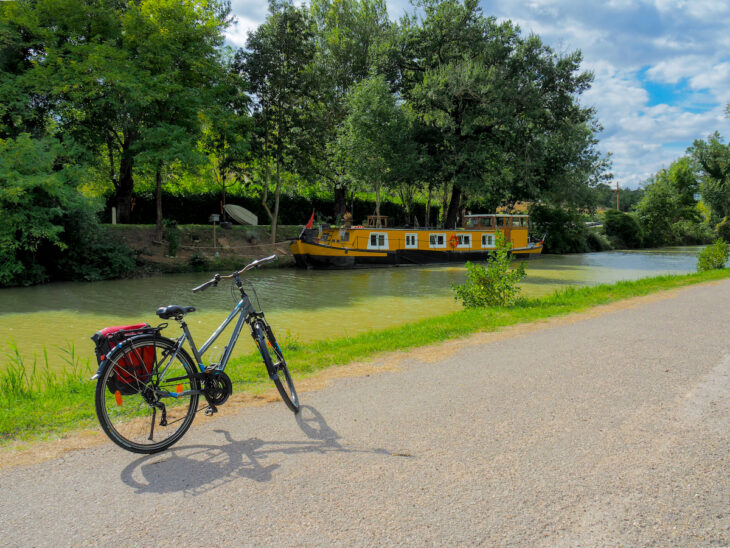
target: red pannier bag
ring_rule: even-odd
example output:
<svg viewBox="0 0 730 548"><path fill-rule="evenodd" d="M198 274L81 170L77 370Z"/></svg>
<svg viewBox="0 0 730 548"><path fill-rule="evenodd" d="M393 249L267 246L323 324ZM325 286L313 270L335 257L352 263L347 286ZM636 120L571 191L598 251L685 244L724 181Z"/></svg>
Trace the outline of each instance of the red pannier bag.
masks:
<svg viewBox="0 0 730 548"><path fill-rule="evenodd" d="M116 363L113 374L108 377L107 386L111 393L118 391L124 395L130 395L139 392L149 380L154 365L155 355L155 347L150 345L140 347L128 352ZM98 364L101 365L110 351L118 344L132 337L140 334L157 332L157 328L153 328L147 323L132 325L107 327L96 332L91 338L96 345L95 351Z"/></svg>

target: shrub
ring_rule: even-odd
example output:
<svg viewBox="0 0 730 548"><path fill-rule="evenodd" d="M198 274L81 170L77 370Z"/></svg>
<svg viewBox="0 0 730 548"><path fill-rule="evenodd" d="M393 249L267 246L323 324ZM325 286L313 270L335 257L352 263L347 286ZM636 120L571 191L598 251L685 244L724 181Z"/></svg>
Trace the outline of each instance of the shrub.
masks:
<svg viewBox="0 0 730 548"><path fill-rule="evenodd" d="M15 139L0 140L0 286L30 285L50 280L95 280L128 275L134 267L133 252L121 242L113 241L107 231L100 226L96 217L97 205L80 194L75 187L84 174L79 166L63 164L63 147L59 141L51 138L35 139L24 133Z"/></svg>
<svg viewBox="0 0 730 548"><path fill-rule="evenodd" d="M604 223L604 233L613 241L616 248L625 248L632 249L641 247L641 230L639 225L634 216L615 210L609 210L605 212Z"/></svg>
<svg viewBox="0 0 730 548"><path fill-rule="evenodd" d="M697 271L700 272L717 269L723 269L730 258L730 245L722 239L717 239L714 243L701 250L698 255Z"/></svg>
<svg viewBox="0 0 730 548"><path fill-rule="evenodd" d="M535 205L530 210L532 233L539 238L546 234L544 253L581 253L591 251L588 241L588 232L582 215L578 211L543 205Z"/></svg>
<svg viewBox="0 0 730 548"><path fill-rule="evenodd" d="M163 235L168 244L168 255L171 257L176 257L180 244L182 235L175 221L166 219L163 221L164 227L164 231Z"/></svg>
<svg viewBox="0 0 730 548"><path fill-rule="evenodd" d="M611 244L604 234L601 233L594 230L588 230L586 239L588 246L591 251L604 251L612 249Z"/></svg>
<svg viewBox="0 0 730 548"><path fill-rule="evenodd" d="M524 263L520 263L514 270L510 269L509 251L512 246L511 242L506 242L505 237L501 232L497 232L496 241L496 250L490 253L490 259L487 265L466 263L467 271L467 282L463 284L451 284L456 300L462 300L465 307L470 308L493 306L505 306L514 304L520 291L518 284L525 275L525 268Z"/></svg>
<svg viewBox="0 0 730 548"><path fill-rule="evenodd" d="M189 263L192 269L196 271L205 271L209 269L209 261L207 257L198 251L195 251L189 259Z"/></svg>
<svg viewBox="0 0 730 548"><path fill-rule="evenodd" d="M716 226L717 236L730 244L730 218L726 217Z"/></svg>

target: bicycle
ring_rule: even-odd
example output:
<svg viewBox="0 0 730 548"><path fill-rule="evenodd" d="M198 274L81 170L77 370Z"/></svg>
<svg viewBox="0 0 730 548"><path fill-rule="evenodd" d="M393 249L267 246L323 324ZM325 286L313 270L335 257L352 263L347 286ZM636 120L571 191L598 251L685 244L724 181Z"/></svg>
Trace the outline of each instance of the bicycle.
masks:
<svg viewBox="0 0 730 548"><path fill-rule="evenodd" d="M196 293L217 285L223 280L232 279L241 296L233 310L199 349L195 343L184 318L186 314L196 311L194 307L173 305L159 308L156 313L162 320L175 319L184 333L177 339L166 338L160 333L168 324L145 328L116 345L104 356L97 373L92 379L97 379L95 397L96 413L102 428L112 441L126 450L137 453L155 453L166 449L178 441L190 427L196 413L205 407L205 414L212 415L232 394L232 383L225 370L244 324L248 325L269 375L287 406L296 414L299 410L299 400L281 348L264 316L253 288L259 310L255 309L239 275L277 258L276 254L253 262L240 270L224 276L217 274L210 280L193 289ZM204 366L202 357L235 317L237 321L219 362ZM185 342L189 344L193 357L182 347ZM207 401L198 409L200 396Z"/></svg>

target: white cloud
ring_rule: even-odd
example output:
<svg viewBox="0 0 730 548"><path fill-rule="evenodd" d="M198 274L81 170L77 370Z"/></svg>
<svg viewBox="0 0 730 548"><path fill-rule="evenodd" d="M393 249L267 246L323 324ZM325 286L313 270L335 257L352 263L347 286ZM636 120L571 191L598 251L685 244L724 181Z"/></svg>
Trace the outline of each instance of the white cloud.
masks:
<svg viewBox="0 0 730 548"><path fill-rule="evenodd" d="M235 18L234 24L229 27L225 33L225 36L227 40L237 47L244 47L248 37L248 32L255 30L262 22L240 15Z"/></svg>
<svg viewBox="0 0 730 548"><path fill-rule="evenodd" d="M677 56L657 63L650 68L647 73L651 80L656 82L674 84L679 83L681 80L691 78L707 70L712 62L705 57L700 55L685 55L683 56Z"/></svg>

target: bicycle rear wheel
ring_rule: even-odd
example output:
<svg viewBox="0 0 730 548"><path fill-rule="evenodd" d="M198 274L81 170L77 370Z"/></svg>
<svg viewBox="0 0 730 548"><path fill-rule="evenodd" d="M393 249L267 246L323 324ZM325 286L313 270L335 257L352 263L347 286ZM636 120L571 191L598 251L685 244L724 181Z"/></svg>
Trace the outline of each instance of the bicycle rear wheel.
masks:
<svg viewBox="0 0 730 548"><path fill-rule="evenodd" d="M283 400L290 410L297 414L300 408L298 397L289 371L281 349L275 338L269 325L264 322L259 321L254 326L255 338L268 372Z"/></svg>
<svg viewBox="0 0 730 548"><path fill-rule="evenodd" d="M95 396L96 410L101 427L113 442L126 450L137 453L153 453L161 451L176 443L190 427L196 413L200 390L195 367L187 354L181 349L175 354L176 343L169 339L153 335L142 335L130 339L119 348L110 353L98 379Z"/></svg>

